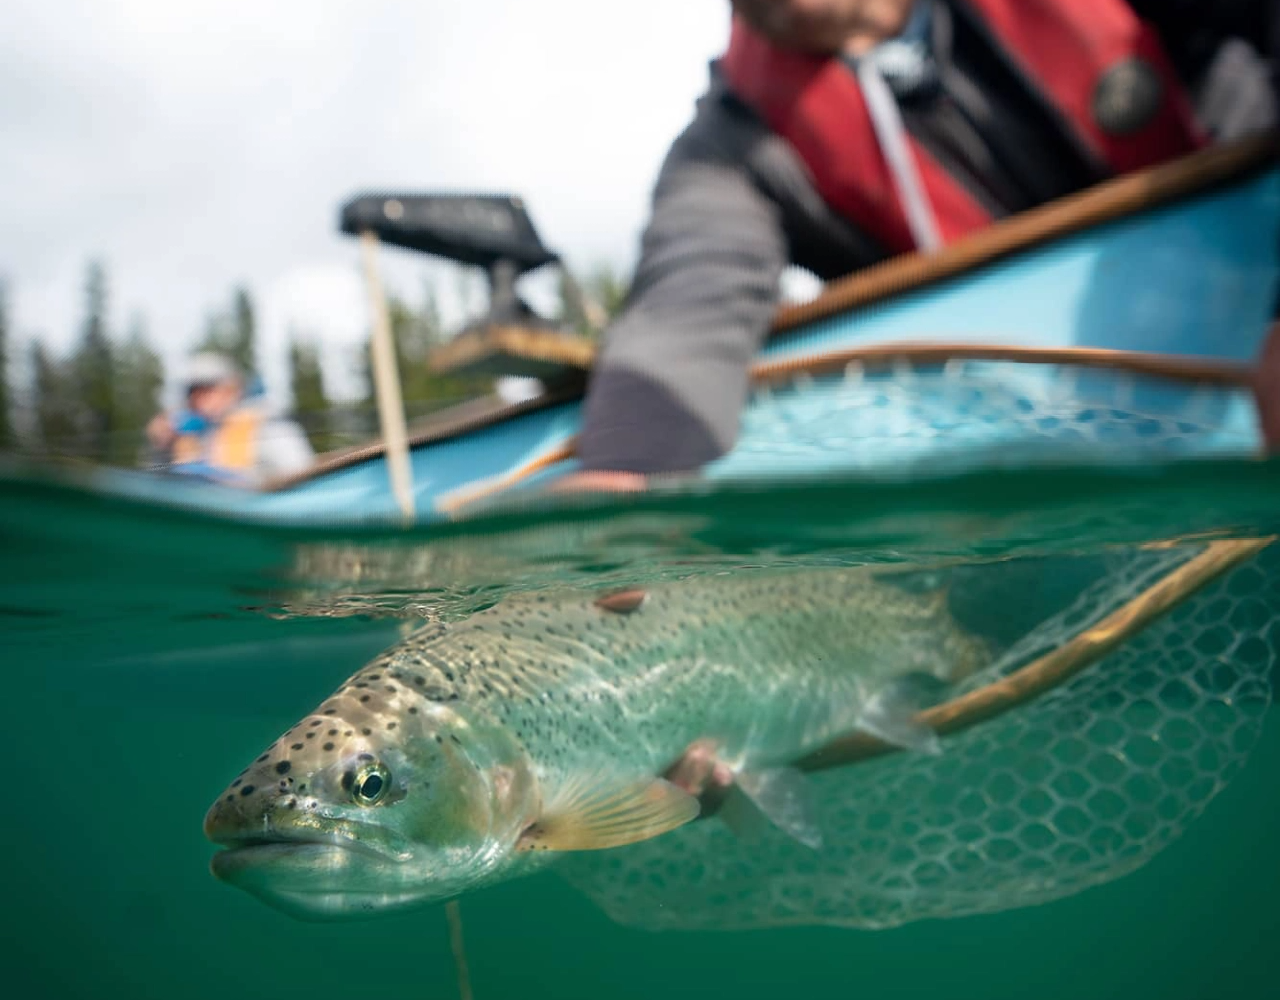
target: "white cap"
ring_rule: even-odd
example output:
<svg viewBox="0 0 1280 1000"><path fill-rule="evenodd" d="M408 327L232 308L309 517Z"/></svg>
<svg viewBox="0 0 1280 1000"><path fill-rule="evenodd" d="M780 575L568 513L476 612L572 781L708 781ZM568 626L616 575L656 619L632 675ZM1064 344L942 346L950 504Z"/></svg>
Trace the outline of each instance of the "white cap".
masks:
<svg viewBox="0 0 1280 1000"><path fill-rule="evenodd" d="M213 385L242 380L241 373L233 361L221 354L210 352L201 352L189 358L183 374L183 385L188 388L196 386Z"/></svg>

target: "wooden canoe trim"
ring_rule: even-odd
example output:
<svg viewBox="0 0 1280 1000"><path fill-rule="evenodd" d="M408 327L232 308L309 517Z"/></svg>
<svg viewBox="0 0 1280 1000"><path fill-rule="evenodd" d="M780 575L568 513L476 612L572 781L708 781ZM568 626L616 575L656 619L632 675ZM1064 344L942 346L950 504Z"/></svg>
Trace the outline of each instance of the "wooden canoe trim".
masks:
<svg viewBox="0 0 1280 1000"><path fill-rule="evenodd" d="M1095 625L1081 632L1067 643L1005 677L952 700L919 713L916 720L943 735L954 734L979 723L993 719L1065 683L1102 658L1215 579L1271 544L1277 536L1210 542L1204 550ZM805 771L815 771L850 764L900 750L861 732L839 739L802 759L796 766Z"/></svg>
<svg viewBox="0 0 1280 1000"><path fill-rule="evenodd" d="M1272 164L1280 147L1275 133L1267 133L1205 149L1167 164L1118 177L1083 191L1008 218L932 254L904 254L828 284L818 298L781 309L775 318L772 333L780 333L965 273L1031 247L1178 200L1241 177Z"/></svg>
<svg viewBox="0 0 1280 1000"><path fill-rule="evenodd" d="M839 372L851 364L860 364L866 369L888 368L899 363L918 365L942 364L957 360L978 360L1036 364L1056 364L1115 370L1136 374L1217 386L1250 388L1254 381L1254 367L1248 364L1200 357L1085 347L1033 347L965 342L898 342L842 349L821 354L757 363L750 369L753 383L770 384L789 380L800 374L817 375Z"/></svg>
<svg viewBox="0 0 1280 1000"><path fill-rule="evenodd" d="M462 507L500 492L544 469L574 457L576 450L576 436L507 473L457 487L442 496L436 502L437 509L447 514L452 514Z"/></svg>

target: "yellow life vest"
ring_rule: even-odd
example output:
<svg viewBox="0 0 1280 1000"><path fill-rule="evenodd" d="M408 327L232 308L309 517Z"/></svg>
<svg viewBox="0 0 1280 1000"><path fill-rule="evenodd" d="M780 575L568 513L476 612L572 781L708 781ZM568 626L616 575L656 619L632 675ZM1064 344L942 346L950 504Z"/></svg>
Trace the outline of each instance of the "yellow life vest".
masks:
<svg viewBox="0 0 1280 1000"><path fill-rule="evenodd" d="M208 432L201 434L189 433L180 435L175 439L172 451L174 464L204 462L213 468L250 474L256 465L258 436L263 420L263 413L255 407L243 407L233 411L218 425Z"/></svg>

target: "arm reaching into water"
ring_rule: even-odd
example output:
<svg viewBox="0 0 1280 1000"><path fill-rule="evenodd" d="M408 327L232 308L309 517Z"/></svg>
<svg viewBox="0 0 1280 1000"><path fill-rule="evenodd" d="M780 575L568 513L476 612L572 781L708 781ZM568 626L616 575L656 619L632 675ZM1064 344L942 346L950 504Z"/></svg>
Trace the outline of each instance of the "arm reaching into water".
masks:
<svg viewBox="0 0 1280 1000"><path fill-rule="evenodd" d="M590 386L579 450L584 469L596 475L567 479L565 487L635 489L641 475L695 470L725 453L734 443L747 390L748 368L768 332L778 301L779 276L789 262L800 263L826 280L881 257L880 251L823 203L794 151L714 81L710 92L701 100L696 118L670 149L655 188L651 220L643 237L641 257L624 312L610 328ZM628 477L601 477L600 472L632 474Z"/></svg>
<svg viewBox="0 0 1280 1000"><path fill-rule="evenodd" d="M778 209L755 185L733 147L742 145L749 121L725 136L706 126L705 114L672 147L655 188L652 216L643 239L642 254L624 313L610 328L590 390L579 451L585 469L645 473L692 470L722 454L732 444L747 387L747 369L766 332L776 305L778 279L788 252Z"/></svg>

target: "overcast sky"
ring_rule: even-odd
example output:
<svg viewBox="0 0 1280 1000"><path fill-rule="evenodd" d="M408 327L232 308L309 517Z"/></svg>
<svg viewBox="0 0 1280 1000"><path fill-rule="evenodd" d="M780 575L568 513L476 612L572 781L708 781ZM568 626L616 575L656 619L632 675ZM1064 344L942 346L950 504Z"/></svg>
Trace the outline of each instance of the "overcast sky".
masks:
<svg viewBox="0 0 1280 1000"><path fill-rule="evenodd" d="M414 3L336 0L11 0L0 8L0 274L8 279L13 325L22 341L37 335L62 348L72 344L80 320L85 262L99 256L109 267L112 323L120 331L139 312L169 363L177 363L200 332L207 312L228 303L233 285L247 283L260 310L260 349L272 396L281 397L286 332L292 325L322 339L329 378L350 392L346 368L368 321L356 243L335 229L339 203L363 189L509 191L524 194L543 239L581 270L603 261L627 271L632 265L653 179L668 143L688 120L712 59L728 37L727 0L418 0ZM420 254L384 252L388 286L416 297L427 266ZM452 295L456 284L445 275L441 292Z"/></svg>

